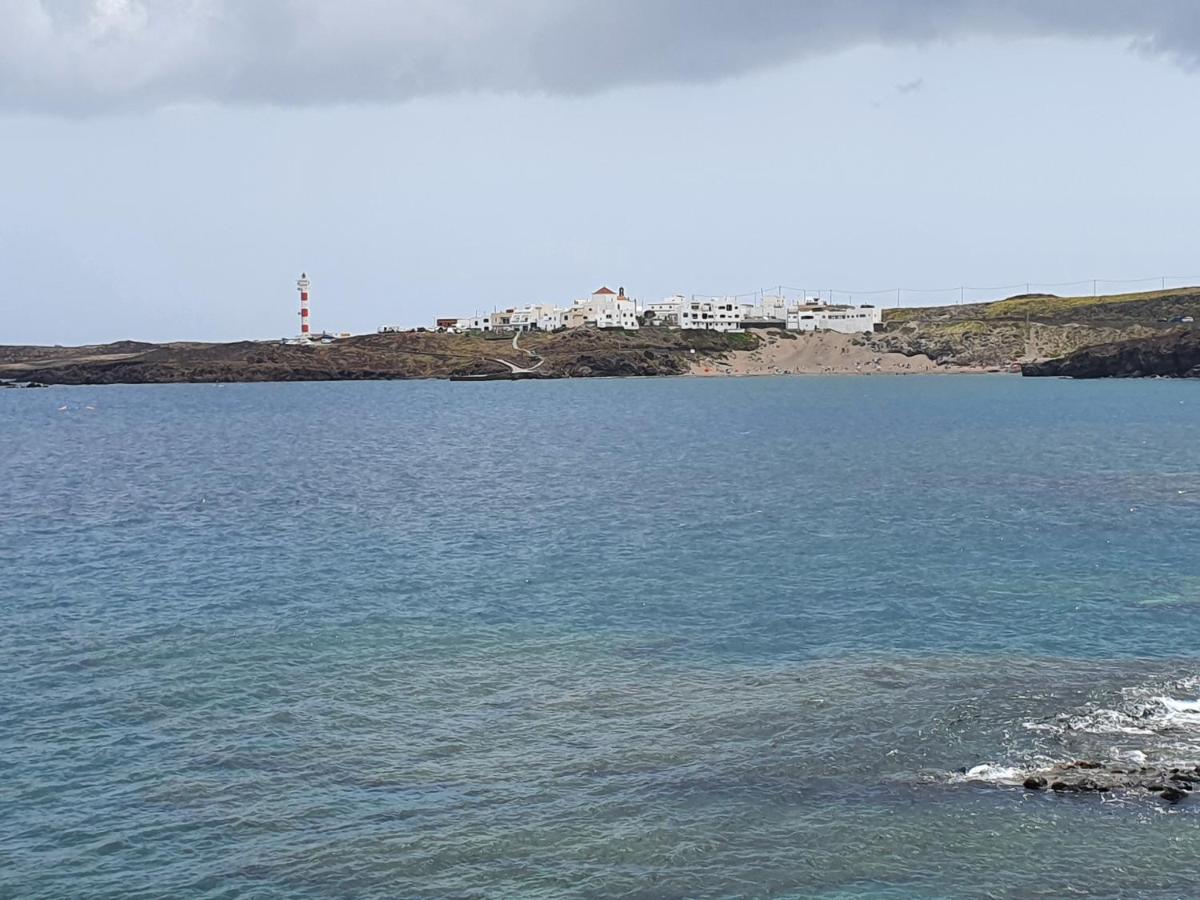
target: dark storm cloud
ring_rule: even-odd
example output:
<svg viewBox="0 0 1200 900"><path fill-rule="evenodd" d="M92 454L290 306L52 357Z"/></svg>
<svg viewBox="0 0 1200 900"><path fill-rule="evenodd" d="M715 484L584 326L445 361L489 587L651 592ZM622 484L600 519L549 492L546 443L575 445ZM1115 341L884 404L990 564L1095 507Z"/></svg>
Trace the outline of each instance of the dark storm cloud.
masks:
<svg viewBox="0 0 1200 900"><path fill-rule="evenodd" d="M1047 36L1118 39L1143 52L1167 54L1189 68L1200 58L1200 4L1194 0L662 0L272 0L4 0L0 5L0 104L9 108L83 113L184 101L309 105L343 102L388 102L460 91L589 93L629 84L709 81L865 44L914 45L973 36Z"/></svg>

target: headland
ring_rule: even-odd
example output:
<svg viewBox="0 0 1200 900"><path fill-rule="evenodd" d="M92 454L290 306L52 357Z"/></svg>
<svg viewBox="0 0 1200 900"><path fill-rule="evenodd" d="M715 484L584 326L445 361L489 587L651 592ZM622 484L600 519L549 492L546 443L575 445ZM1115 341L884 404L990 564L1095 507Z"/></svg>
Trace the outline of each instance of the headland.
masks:
<svg viewBox="0 0 1200 900"><path fill-rule="evenodd" d="M644 323L638 328L582 326L503 331L391 330L307 344L273 341L147 343L132 341L78 347L0 346L0 380L60 384L370 380L429 378L477 380L632 376L830 374L907 374L1004 372L1079 377L1151 375L1200 376L1200 339L1193 324L1200 313L1200 287L1143 293L1094 297L1018 296L990 303L883 310L873 332L849 334L825 329L799 331L777 325L724 330Z"/></svg>

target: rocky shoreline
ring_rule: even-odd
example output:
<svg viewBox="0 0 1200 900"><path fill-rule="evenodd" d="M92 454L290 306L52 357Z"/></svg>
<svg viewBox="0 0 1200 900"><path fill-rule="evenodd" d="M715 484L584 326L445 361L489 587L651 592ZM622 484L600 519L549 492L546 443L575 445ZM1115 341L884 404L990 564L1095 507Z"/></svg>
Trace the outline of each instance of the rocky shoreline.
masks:
<svg viewBox="0 0 1200 900"><path fill-rule="evenodd" d="M721 359L732 352L756 349L760 339L748 334L647 328L634 332L587 329L523 335L518 350L511 346L511 335L451 334L416 332L358 335L326 344L300 345L255 341L216 344L178 343L156 345L129 342L73 348L0 347L0 378L64 385L432 379L481 380L511 380L512 369L528 366L531 358L541 360L536 371L537 378L686 375L697 358Z"/></svg>
<svg viewBox="0 0 1200 900"><path fill-rule="evenodd" d="M1120 340L1083 348L1061 358L1021 365L1022 375L1033 377L1068 377L1078 379L1156 377L1187 378L1200 378L1200 331L1189 328L1158 335Z"/></svg>

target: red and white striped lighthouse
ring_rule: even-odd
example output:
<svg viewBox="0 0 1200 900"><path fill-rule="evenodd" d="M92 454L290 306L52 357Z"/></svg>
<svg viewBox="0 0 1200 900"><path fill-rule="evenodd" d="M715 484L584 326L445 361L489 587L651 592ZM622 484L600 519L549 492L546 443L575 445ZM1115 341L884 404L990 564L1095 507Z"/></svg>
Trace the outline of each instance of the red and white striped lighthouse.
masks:
<svg viewBox="0 0 1200 900"><path fill-rule="evenodd" d="M297 283L297 288L300 294L300 309L299 313L301 325L300 330L301 337L306 337L310 334L309 315L309 290L310 282L305 272L301 276Z"/></svg>

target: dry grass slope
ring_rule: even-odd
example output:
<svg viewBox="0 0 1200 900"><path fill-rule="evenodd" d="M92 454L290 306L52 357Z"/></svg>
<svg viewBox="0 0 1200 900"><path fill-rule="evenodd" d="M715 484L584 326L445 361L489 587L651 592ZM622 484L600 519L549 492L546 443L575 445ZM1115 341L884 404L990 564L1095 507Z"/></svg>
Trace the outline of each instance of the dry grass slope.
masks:
<svg viewBox="0 0 1200 900"><path fill-rule="evenodd" d="M870 344L878 349L909 354L925 354L942 363L981 366L1006 366L1016 363L1065 355L1081 348L1123 339L1152 336L1177 326L1179 317L1200 318L1200 288L1189 287L1147 292L1092 297L1020 296L986 304L885 310L884 331L871 337Z"/></svg>

